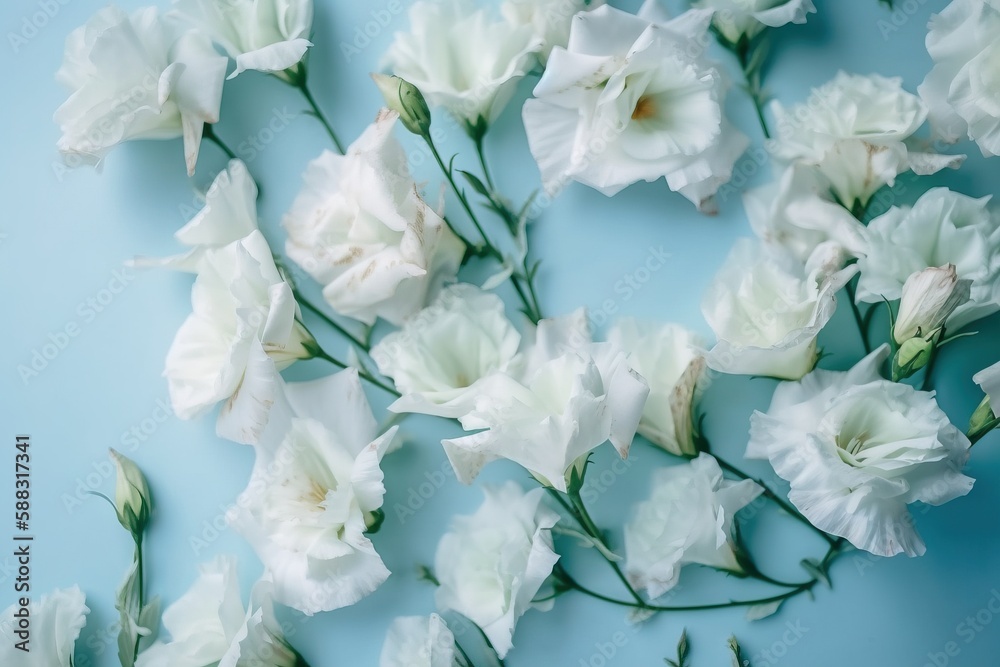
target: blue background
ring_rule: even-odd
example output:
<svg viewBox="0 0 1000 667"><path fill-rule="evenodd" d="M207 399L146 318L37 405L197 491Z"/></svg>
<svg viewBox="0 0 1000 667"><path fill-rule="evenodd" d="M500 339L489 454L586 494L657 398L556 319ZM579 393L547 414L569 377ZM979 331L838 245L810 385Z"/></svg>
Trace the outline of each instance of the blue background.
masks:
<svg viewBox="0 0 1000 667"><path fill-rule="evenodd" d="M54 81L65 37L104 3L87 0L48 1L28 0L11 0L0 8L4 81L3 215L0 219L0 266L6 315L0 328L1 508L12 502L13 435L28 432L33 442L33 586L37 594L79 583L92 610L78 646L77 667L115 664L113 595L131 556L130 543L107 505L82 492L114 490L106 449L112 445L137 461L149 476L157 507L148 542L149 588L171 603L193 582L198 564L224 552L238 554L245 593L261 567L253 553L233 531L212 528L245 484L252 464L252 449L216 439L212 417L184 423L163 412L167 393L161 365L172 338L189 311L190 277L168 272L135 272L117 295L108 290L116 273L133 254L165 255L178 249L171 235L196 210L192 187L205 188L225 158L207 143L195 178L185 177L179 141L130 143L113 151L101 172L61 169L55 146L59 130L49 119L66 95ZM750 624L740 610L656 617L636 633L621 609L569 593L548 613L529 612L519 624L507 665L661 665L686 626L696 667L729 665L724 639L735 632L756 665L984 666L997 664L1000 622L986 607L1000 586L1000 454L995 433L975 447L967 472L978 481L971 494L939 508L913 508L929 550L923 558L886 560L848 553L831 570L835 588L790 601L778 616ZM581 186L570 186L532 229L532 253L544 259L539 279L543 309L552 316L585 304L598 311L608 299L619 313L680 322L710 335L698 309L701 294L736 238L750 234L737 196L726 198L717 217L704 217L662 183L635 185L612 200ZM285 614L289 637L313 665L376 664L386 627L395 615L432 612L434 590L415 575L415 563L432 563L435 546L451 515L478 507L482 492L435 473L448 468L437 440L458 428L440 420L415 418L404 423L408 446L387 458L386 523L374 542L394 575L379 591L356 606L308 619ZM766 77L767 87L786 104L799 101L839 70L901 76L912 92L931 65L923 45L928 17L945 2L909 0L893 15L875 0L820 1L808 24L779 29ZM296 193L305 164L329 144L294 92L272 78L250 72L227 84L218 133L235 147L253 136L267 145L248 163L263 189L260 217L271 238L281 238L276 224ZM350 60L341 51L389 1L318 3L311 83L342 137L349 142L373 119L380 100L367 76L406 17L398 13ZM962 428L981 396L970 375L998 359L996 318L981 325L982 334L943 351L937 381L941 404ZM705 398L709 436L731 460L742 454L750 413L767 407L773 382L723 376ZM802 577L797 560L823 553L819 538L767 506L747 528L752 550L770 573L792 580ZM529 79L487 140L502 190L518 200L537 186L538 175L527 149L517 110L534 82ZM971 154L963 170L931 178L902 177L894 191L881 193L876 207L911 201L932 185L945 184L973 196L997 193L996 162L985 162L971 143L954 149ZM647 493L648 472L667 457L637 441L627 474L603 476L610 484L594 510L598 523L617 530L633 501ZM683 575L675 603L753 596L771 589L690 568ZM828 367L847 368L859 357L861 347L846 307L822 336ZM602 563L562 541L571 568L602 591L619 592ZM671 259L628 299L615 285L645 264L651 246L665 248ZM79 330L37 376L23 379L17 369L73 323ZM7 519L0 526L0 609L14 598ZM751 107L735 88L730 96L730 115L761 146ZM441 150L460 153L458 165L472 166L471 145L451 124ZM770 179L770 166L744 157L740 165L755 183ZM482 480L528 479L514 466L494 464ZM312 377L330 370L317 360L292 369L291 377ZM271 137L262 128L285 111L299 115ZM414 171L436 192L440 177L426 160ZM609 469L608 447L601 449L593 475ZM400 522L398 508L411 501L420 508ZM757 462L745 466L773 481L775 476ZM28 40L14 50L8 34L21 32ZM980 612L980 631L962 624ZM735 75L732 61L721 52L718 59ZM386 397L372 394L379 415ZM419 148L405 137L417 163ZM635 1L613 3L634 11ZM949 641L958 655L944 656Z"/></svg>

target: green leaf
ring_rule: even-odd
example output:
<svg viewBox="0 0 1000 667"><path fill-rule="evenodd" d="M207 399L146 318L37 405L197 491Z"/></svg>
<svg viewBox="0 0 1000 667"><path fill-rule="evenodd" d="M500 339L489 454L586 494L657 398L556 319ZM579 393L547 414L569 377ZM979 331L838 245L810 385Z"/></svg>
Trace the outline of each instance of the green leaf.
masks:
<svg viewBox="0 0 1000 667"><path fill-rule="evenodd" d="M473 188L476 192L492 201L492 194L484 183L476 175L464 170L459 169L458 171Z"/></svg>
<svg viewBox="0 0 1000 667"><path fill-rule="evenodd" d="M746 612L746 619L751 622L764 619L776 613L784 601L784 598L776 601L754 605L748 608Z"/></svg>
<svg viewBox="0 0 1000 667"><path fill-rule="evenodd" d="M742 649L736 637L733 634L728 640L727 644L732 654L732 661L733 667L746 667L749 665L749 661L747 661L743 658Z"/></svg>
<svg viewBox="0 0 1000 667"><path fill-rule="evenodd" d="M802 559L800 564L813 578L824 583L828 587L832 587L829 577L824 566L817 560L813 558Z"/></svg>
<svg viewBox="0 0 1000 667"><path fill-rule="evenodd" d="M421 564L417 566L418 578L423 581L426 581L440 587L440 583L429 566Z"/></svg>
<svg viewBox="0 0 1000 667"><path fill-rule="evenodd" d="M689 652L689 646L688 637L686 633L686 629L683 629L677 645L677 657L678 667L686 667L687 663L687 659Z"/></svg>

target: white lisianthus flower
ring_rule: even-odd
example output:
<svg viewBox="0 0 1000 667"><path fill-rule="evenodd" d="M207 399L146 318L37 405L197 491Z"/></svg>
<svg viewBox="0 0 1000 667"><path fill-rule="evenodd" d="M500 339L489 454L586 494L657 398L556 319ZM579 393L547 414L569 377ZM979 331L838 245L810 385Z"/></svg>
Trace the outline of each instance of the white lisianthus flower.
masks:
<svg viewBox="0 0 1000 667"><path fill-rule="evenodd" d="M380 656L379 667L456 667L460 664L456 657L454 635L440 616L432 613L429 617L413 616L395 618L390 626Z"/></svg>
<svg viewBox="0 0 1000 667"><path fill-rule="evenodd" d="M952 143L966 135L978 144L984 156L1000 156L1000 64L1000 3L995 0L953 0L938 14L931 17L926 42L927 49L935 64L917 90L930 109L930 122L936 136Z"/></svg>
<svg viewBox="0 0 1000 667"><path fill-rule="evenodd" d="M313 1L308 0L175 0L174 7L179 16L205 32L235 60L236 68L229 79L247 70L256 70L273 73L287 80L289 74L284 71L295 67L304 57L311 44L309 40L313 19Z"/></svg>
<svg viewBox="0 0 1000 667"><path fill-rule="evenodd" d="M298 654L286 642L274 613L271 598L271 582L266 576L253 586L249 608L244 612L233 558L220 557L201 567L201 573L190 589L162 613L162 625L170 637L169 641L157 641L139 654L135 667L255 667L265 664L272 667L293 667L299 663Z"/></svg>
<svg viewBox="0 0 1000 667"><path fill-rule="evenodd" d="M527 26L531 28L534 35L542 41L542 47L538 54L539 59L544 66L553 47L566 47L569 39L571 23L574 16L580 12L592 10L605 4L604 0L505 0L501 5L501 13L508 22L515 26Z"/></svg>
<svg viewBox="0 0 1000 667"><path fill-rule="evenodd" d="M755 234L768 244L782 246L798 260L805 264L821 244L831 242L843 249L844 259L859 256L864 247L863 226L851 213L835 202L830 195L830 183L816 168L794 163L784 170L778 181L748 190L743 194L743 203L750 224Z"/></svg>
<svg viewBox="0 0 1000 667"><path fill-rule="evenodd" d="M90 610L85 603L85 596L78 586L67 589L57 590L29 603L30 625L22 626L14 613L20 610L16 602L0 614L0 664L23 667L72 667L75 644L86 621L86 616Z"/></svg>
<svg viewBox="0 0 1000 667"><path fill-rule="evenodd" d="M350 369L315 381L285 384L272 366L271 386L275 387L270 419L257 447L258 455L249 484L227 517L232 526L247 538L272 576L275 600L309 615L354 604L380 586L390 574L365 532L379 523L385 490L380 462L396 430L395 426L380 437L356 370Z"/></svg>
<svg viewBox="0 0 1000 667"><path fill-rule="evenodd" d="M741 574L745 570L737 558L733 527L735 514L762 493L763 489L751 480L732 481L724 479L720 466L712 456L702 453L688 463L656 470L653 476L653 489L649 498L636 506L624 530L626 576L635 587L646 591L650 599L658 598L677 584L681 568L687 564L697 564Z"/></svg>
<svg viewBox="0 0 1000 667"><path fill-rule="evenodd" d="M779 476L791 483L789 499L818 529L845 538L858 548L882 556L923 554L926 548L914 528L906 506L915 501L937 506L969 492L974 481L960 472L968 459L969 440L938 406L933 394L883 379L878 371L888 355L888 346L881 347L848 372L817 370L798 382L781 383L776 390L769 411L752 415L747 458L767 458Z"/></svg>
<svg viewBox="0 0 1000 667"><path fill-rule="evenodd" d="M807 14L817 12L812 0L697 0L691 4L696 7L714 10L713 24L725 39L733 45L738 44L742 38L752 39L769 27L780 27L790 23L805 24Z"/></svg>
<svg viewBox="0 0 1000 667"><path fill-rule="evenodd" d="M98 164L115 145L127 140L183 138L185 159L189 175L194 172L205 124L218 122L226 60L215 52L208 38L197 30L184 31L174 22L161 16L155 7L140 8L129 15L113 5L100 10L83 26L73 31L67 39L63 62L56 78L71 90L70 96L53 116L63 132L57 146L69 165Z"/></svg>
<svg viewBox="0 0 1000 667"><path fill-rule="evenodd" d="M536 61L535 54L542 48L542 42L529 26L514 25L493 16L493 8L478 5L472 0L418 0L409 9L410 32L398 32L383 59L383 65L394 74L417 86L430 105L443 107L464 123L470 132L478 128L481 132L498 117L513 95L518 81L531 70Z"/></svg>
<svg viewBox="0 0 1000 667"><path fill-rule="evenodd" d="M312 358L316 342L302 324L290 285L284 281L274 263L270 249L259 231L254 231L245 238L225 246L204 251L192 291L193 312L181 326L167 355L165 374L174 411L180 419L190 419L204 412L220 401L227 401L220 415L219 436L245 443L254 442L260 428L247 429L251 424L265 423L269 404L257 395L262 366L270 362L283 369L300 359Z"/></svg>
<svg viewBox="0 0 1000 667"><path fill-rule="evenodd" d="M904 90L900 78L888 78L873 74L865 76L839 72L833 80L813 90L807 101L787 109L775 100L772 104L777 135L768 148L779 160L815 166L831 181L833 194L848 209L867 205L872 195L884 185L892 185L899 174L910 171L920 175L932 174L946 167L957 167L965 157L922 152L911 144L911 138L926 120L927 110L920 98Z"/></svg>
<svg viewBox="0 0 1000 667"><path fill-rule="evenodd" d="M798 379L813 369L818 358L817 336L830 320L836 308L836 294L855 273L856 266L838 270L835 262L832 268L823 262L803 264L779 248L766 246L748 239L740 239L712 283L702 302L702 313L719 340L706 356L709 367L725 373L768 376L783 379ZM812 259L824 256L822 245Z"/></svg>
<svg viewBox="0 0 1000 667"><path fill-rule="evenodd" d="M475 514L455 517L449 531L440 539L435 556L435 574L440 583L434 597L440 611L452 610L461 614L481 628L502 660L513 646L512 637L517 620L532 606L532 601L560 558L554 551L550 529L558 522L558 515L543 505L544 490L537 488L526 493L515 483L509 481L497 489L484 488L485 500Z"/></svg>
<svg viewBox="0 0 1000 667"><path fill-rule="evenodd" d="M640 420L649 389L645 381L628 364L625 353L609 343L592 343L585 312L582 308L569 316L544 320L538 324L536 340L526 346L514 368L507 373L493 373L478 384L474 407L458 418L464 429L477 433L441 441L458 479L470 484L486 463L499 458L508 459L524 467L542 483L562 491L567 490L567 478L589 452L609 440L622 457L626 457Z"/></svg>
<svg viewBox="0 0 1000 667"><path fill-rule="evenodd" d="M575 17L567 48L554 48L532 99L525 102L523 117L531 151L539 167L546 192L554 195L573 179L610 196L633 183L665 178L671 190L679 192L706 212L714 210L713 194L730 178L734 163L748 145L748 139L733 128L722 114L725 88L722 75L705 59L701 39L706 39L712 12L694 9L666 23L655 23L608 6Z"/></svg>
<svg viewBox="0 0 1000 667"><path fill-rule="evenodd" d="M968 324L1000 310L1000 216L988 210L989 197L976 199L942 188L934 188L923 194L912 207L895 207L870 222L866 232L866 252L859 262L861 273L857 294L858 301L873 303L901 298L903 285L911 275L926 268L955 264L958 279L971 280L970 300L956 308L947 321L948 328L956 332Z"/></svg>
<svg viewBox="0 0 1000 667"><path fill-rule="evenodd" d="M696 334L677 324L656 325L622 317L608 333L608 341L628 353L628 364L647 381L650 390L637 432L672 454L679 456L693 456L697 451L695 440L694 405L700 393L699 383L705 378L704 341Z"/></svg>
<svg viewBox="0 0 1000 667"><path fill-rule="evenodd" d="M987 395L994 414L1000 414L1000 361L978 373L973 378L976 384L978 384Z"/></svg>
<svg viewBox="0 0 1000 667"><path fill-rule="evenodd" d="M304 175L305 185L282 222L288 234L286 254L324 286L323 294L328 303L338 312L372 325L378 316L397 326L421 308L445 281L453 280L466 248L442 219L421 197L408 171L406 153L392 134L399 114L383 110L343 156L327 151L310 163Z"/></svg>
<svg viewBox="0 0 1000 667"><path fill-rule="evenodd" d="M503 300L470 284L461 283L445 288L432 304L408 320L399 331L388 334L372 350L371 355L381 373L393 379L397 388L403 394L389 409L395 412L414 412L452 418L463 416L474 404L479 381L493 373L507 371L516 357L520 342L520 335L505 315Z"/></svg>

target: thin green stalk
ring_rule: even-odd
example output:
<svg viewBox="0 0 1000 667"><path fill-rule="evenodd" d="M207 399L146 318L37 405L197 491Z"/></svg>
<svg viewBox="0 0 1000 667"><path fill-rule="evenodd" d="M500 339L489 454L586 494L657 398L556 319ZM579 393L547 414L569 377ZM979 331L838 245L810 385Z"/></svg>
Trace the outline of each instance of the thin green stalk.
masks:
<svg viewBox="0 0 1000 667"><path fill-rule="evenodd" d="M308 86L308 77L305 65L300 63L297 72L289 75L291 85L301 91L302 95L311 108L313 114L322 124L339 153L344 155L345 151L344 146L337 135L328 119L319 106Z"/></svg>
<svg viewBox="0 0 1000 667"><path fill-rule="evenodd" d="M574 589L591 597L616 605L656 612L691 611L700 611L727 608L753 606L783 601L812 590L820 581L817 577L797 586L791 590L777 595L761 598L746 600L731 600L727 602L693 605L687 605L667 606L648 603L636 603L607 596L596 592L584 586L571 577L563 567L559 566L557 575L562 582ZM821 562L821 568L825 569L839 553L843 544L843 540L838 540L830 545Z"/></svg>
<svg viewBox="0 0 1000 667"><path fill-rule="evenodd" d="M394 388L389 386L376 378L365 369L355 369L358 373L359 377L364 380L390 394L397 397L401 396L400 392ZM312 351L315 357L326 361L342 369L355 368L333 357L320 348L316 347Z"/></svg>
<svg viewBox="0 0 1000 667"><path fill-rule="evenodd" d="M581 497L577 490L572 490L567 494L574 510L573 515L587 534L606 548L608 547L600 530L589 514ZM647 604L630 583L617 562L605 557L616 576L622 583L636 603L642 605Z"/></svg>
<svg viewBox="0 0 1000 667"><path fill-rule="evenodd" d="M354 335L324 312L321 308L314 304L305 297L297 290L293 290L293 295L297 302L313 313L358 347L366 352L369 352L369 345L364 341Z"/></svg>
<svg viewBox="0 0 1000 667"><path fill-rule="evenodd" d="M502 264L505 260L503 255L490 241L488 236L462 190L455 181L451 169L444 162L433 140L429 135L424 135L423 138L463 209L475 227L483 242L482 246L489 255ZM536 323L540 318L521 285L517 275L511 275L511 283L530 316ZM470 247L476 247L455 230L454 226L450 225L455 233Z"/></svg>
<svg viewBox="0 0 1000 667"><path fill-rule="evenodd" d="M143 537L141 532L135 536L135 557L137 565L137 578L138 612L140 616L145 605L144 569L143 554ZM135 642L133 656L133 663L138 659L141 636L137 636ZM138 621L138 617L134 620Z"/></svg>
<svg viewBox="0 0 1000 667"><path fill-rule="evenodd" d="M814 525L794 507L766 485L763 481L750 475L723 459L713 452L712 455L723 469L742 479L753 481L763 489L763 495L773 502L791 516L805 525L822 537L831 545L837 540Z"/></svg>
<svg viewBox="0 0 1000 667"><path fill-rule="evenodd" d="M763 105L765 101L763 92L760 86L759 74L755 75L750 68L751 53L749 41L746 41L735 47L731 47L737 57L746 85L748 94L753 104L765 139L771 139L771 134L764 113Z"/></svg>
<svg viewBox="0 0 1000 667"><path fill-rule="evenodd" d="M204 125L203 138L214 144L227 155L228 159L235 159L238 157L233 150L229 148L227 144L214 132L213 125L207 123Z"/></svg>
<svg viewBox="0 0 1000 667"><path fill-rule="evenodd" d="M460 644L457 640L454 643L454 645L459 654L462 661L463 667L474 667L474 664L468 654Z"/></svg>

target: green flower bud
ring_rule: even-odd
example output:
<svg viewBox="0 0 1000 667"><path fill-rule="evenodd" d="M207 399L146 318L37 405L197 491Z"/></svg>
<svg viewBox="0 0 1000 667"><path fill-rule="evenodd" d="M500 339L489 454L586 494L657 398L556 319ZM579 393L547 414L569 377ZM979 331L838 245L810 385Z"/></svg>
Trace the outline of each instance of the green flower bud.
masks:
<svg viewBox="0 0 1000 667"><path fill-rule="evenodd" d="M110 455L117 469L115 495L114 502L118 519L122 526L136 537L143 532L148 522L151 508L151 495L145 477L133 461L110 448Z"/></svg>
<svg viewBox="0 0 1000 667"><path fill-rule="evenodd" d="M989 397L985 397L971 417L968 432L968 437L974 442L978 441L987 433L998 426L997 418L991 406Z"/></svg>
<svg viewBox="0 0 1000 667"><path fill-rule="evenodd" d="M892 379L896 382L909 377L928 364L935 351L935 344L933 340L927 340L918 336L905 341L898 350L892 361Z"/></svg>
<svg viewBox="0 0 1000 667"><path fill-rule="evenodd" d="M403 125L412 133L424 137L429 136L431 121L431 116L429 108L421 92L412 84L398 76L373 73L372 77L382 94L389 109L397 112Z"/></svg>

